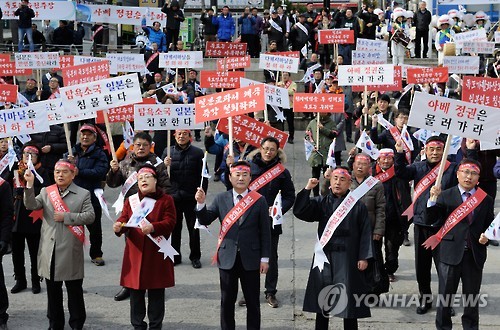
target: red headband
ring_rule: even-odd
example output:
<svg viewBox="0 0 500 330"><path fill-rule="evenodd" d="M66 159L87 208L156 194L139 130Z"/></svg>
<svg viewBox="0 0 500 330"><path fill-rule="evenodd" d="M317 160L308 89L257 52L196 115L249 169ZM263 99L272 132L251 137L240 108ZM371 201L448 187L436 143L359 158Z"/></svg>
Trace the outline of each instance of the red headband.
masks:
<svg viewBox="0 0 500 330"><path fill-rule="evenodd" d="M88 130L94 133L95 134L97 134L96 128L94 126L86 124L85 124L81 126L80 131L81 132L85 130Z"/></svg>
<svg viewBox="0 0 500 330"><path fill-rule="evenodd" d="M350 173L346 170L342 168L337 168L332 171L332 176L336 174L336 175L340 175L348 177L350 180L351 178L351 177Z"/></svg>
<svg viewBox="0 0 500 330"><path fill-rule="evenodd" d="M184 131L186 131L190 134L191 134L191 130L187 129L176 129L175 132L176 133Z"/></svg>
<svg viewBox="0 0 500 330"><path fill-rule="evenodd" d="M59 167L68 167L71 171L75 171L76 170L76 166L68 161L62 160L61 160L57 162L54 167L56 170Z"/></svg>
<svg viewBox="0 0 500 330"><path fill-rule="evenodd" d="M39 154L39 151L36 147L32 146L26 146L23 151Z"/></svg>
<svg viewBox="0 0 500 330"><path fill-rule="evenodd" d="M464 163L466 164L462 164L459 166L459 170L468 169L475 171L478 173L480 173L480 169L477 165L470 163Z"/></svg>
<svg viewBox="0 0 500 330"><path fill-rule="evenodd" d="M137 174L147 173L154 174L152 175L156 176L156 174L154 170L148 167L144 167L140 169Z"/></svg>
<svg viewBox="0 0 500 330"><path fill-rule="evenodd" d="M379 157L394 157L394 151L392 150L386 150L382 149L381 151L380 149Z"/></svg>
<svg viewBox="0 0 500 330"><path fill-rule="evenodd" d="M432 147L439 147L439 146L443 147L444 145L445 144L441 141L434 140L432 141L431 141L427 143L426 144L426 148L427 146Z"/></svg>
<svg viewBox="0 0 500 330"><path fill-rule="evenodd" d="M371 161L369 156L368 156L364 154L357 154L354 159L355 160L359 158L362 159L366 160L370 162Z"/></svg>
<svg viewBox="0 0 500 330"><path fill-rule="evenodd" d="M245 165L239 165L230 168L230 173L237 172L237 171L248 172L250 173L250 167Z"/></svg>

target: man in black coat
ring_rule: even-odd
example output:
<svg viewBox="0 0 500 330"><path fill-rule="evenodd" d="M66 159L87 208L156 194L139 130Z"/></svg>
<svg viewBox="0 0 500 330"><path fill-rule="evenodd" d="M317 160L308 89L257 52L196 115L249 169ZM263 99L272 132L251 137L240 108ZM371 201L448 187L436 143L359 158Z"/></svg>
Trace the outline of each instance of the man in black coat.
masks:
<svg viewBox="0 0 500 330"><path fill-rule="evenodd" d="M380 23L380 21L377 15L373 13L374 9L374 5L373 4L369 4L366 11L362 11L361 13L358 13L358 17L364 21L364 29L362 34L363 38L374 40L375 40L376 36L376 31L377 27Z"/></svg>
<svg viewBox="0 0 500 330"><path fill-rule="evenodd" d="M206 42L208 41L213 42L217 41L216 39L217 31L217 27L212 23L212 19L214 15L214 10L211 8L209 8L205 11L204 9L203 11L200 19L204 26L204 41Z"/></svg>
<svg viewBox="0 0 500 330"><path fill-rule="evenodd" d="M299 51L301 60L305 57L301 51L305 45L306 46L312 32L309 26L305 24L306 18L305 14L299 14L299 22L293 25L291 29L288 37L288 41L291 46L291 51Z"/></svg>
<svg viewBox="0 0 500 330"><path fill-rule="evenodd" d="M481 284L483 268L487 255L487 247L488 239L484 234L494 218L494 200L477 186L481 169L479 162L473 160L463 159L460 164L457 173L458 185L443 191L438 187L431 188L431 198L437 198L437 203L428 201L427 217L436 221L433 225L437 228L441 228L439 233L444 235L438 246L440 257L438 266L439 288L440 300L437 307L436 320L437 329L452 329L451 306L460 281L462 282L462 293L466 299L474 298L475 302L464 305L464 313L461 320L464 329L478 329L479 323L479 312L478 308L479 300L475 300L479 294ZM459 221L447 231L442 231L446 222L449 226L448 218L452 214L456 215ZM472 207L472 212L463 214L465 205L472 205L472 199L478 199L479 203ZM481 202L480 194L485 195ZM459 208L462 212L456 212Z"/></svg>
<svg viewBox="0 0 500 330"><path fill-rule="evenodd" d="M64 20L60 20L59 23L59 27L54 30L53 38L53 42L56 50L62 50L66 52L69 51L69 47L73 42L73 31L68 25L68 21Z"/></svg>
<svg viewBox="0 0 500 330"><path fill-rule="evenodd" d="M58 125L51 125L49 131L30 135L32 140L41 150L40 162L42 163L44 168L47 170L50 182L55 183L53 174L55 165L58 160L62 158L64 153L67 152L67 147L64 129Z"/></svg>
<svg viewBox="0 0 500 330"><path fill-rule="evenodd" d="M0 177L0 197L2 201L0 204L0 216L1 214L0 223L0 328L7 329L7 322L9 315L7 312L9 305L8 297L6 288L2 263L3 256L7 253L9 243L11 239L11 230L13 222L13 200L11 187L9 183Z"/></svg>
<svg viewBox="0 0 500 330"><path fill-rule="evenodd" d="M200 224L209 225L217 218L222 222L221 230L225 229L220 235L216 256L219 268L221 291L221 329L235 329L235 306L238 290L238 280L240 280L247 307L247 320L246 325L248 329L260 329L261 319L259 296L260 279L259 274L266 274L269 268L270 248L270 230L268 206L264 196L248 189L251 180L250 165L247 161L238 161L231 166L230 178L233 189L217 195L209 207L205 205L206 195L202 188L199 188L195 196L197 202L196 211ZM243 202L250 205L247 207L243 206ZM239 212L235 209L244 210Z"/></svg>
<svg viewBox="0 0 500 330"><path fill-rule="evenodd" d="M426 1L419 2L419 9L414 15L414 26L416 27L415 46L415 58L421 58L419 57L427 58L428 53L429 49L429 32L430 24L432 20L432 16L430 12L426 8ZM423 41L423 54L421 51L422 47L420 46Z"/></svg>
<svg viewBox="0 0 500 330"><path fill-rule="evenodd" d="M185 19L183 11L179 8L179 2L176 0L171 1L167 0L165 4L162 8L161 11L165 13L167 17L166 28L166 46L168 50L171 44L175 46L179 38L180 25Z"/></svg>
<svg viewBox="0 0 500 330"><path fill-rule="evenodd" d="M34 45L32 33L32 20L35 16L33 9L29 8L28 3L29 5L29 0L22 0L19 8L15 11L14 15L19 16L18 25L18 52L22 52L24 47L23 43L25 34L28 38L29 44L29 51L34 53Z"/></svg>

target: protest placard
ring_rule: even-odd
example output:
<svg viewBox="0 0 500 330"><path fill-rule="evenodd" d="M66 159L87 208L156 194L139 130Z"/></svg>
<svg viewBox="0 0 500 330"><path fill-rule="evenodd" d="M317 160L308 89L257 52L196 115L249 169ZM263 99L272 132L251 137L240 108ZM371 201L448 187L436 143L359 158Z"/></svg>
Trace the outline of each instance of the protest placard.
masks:
<svg viewBox="0 0 500 330"><path fill-rule="evenodd" d="M443 62L443 66L448 68L449 73L462 74L479 74L479 68L480 60L479 56L444 56Z"/></svg>
<svg viewBox="0 0 500 330"><path fill-rule="evenodd" d="M18 87L17 85L5 84L0 84L0 102L4 103L7 102L16 103L17 101L17 97Z"/></svg>
<svg viewBox="0 0 500 330"><path fill-rule="evenodd" d="M403 89L402 84L402 67L400 66L395 66L394 69L394 80L392 84L372 85L370 86L370 90L373 91L387 92L388 91L400 91ZM359 85L356 85L352 86L352 91L355 92L363 92L364 90L364 86Z"/></svg>
<svg viewBox="0 0 500 330"><path fill-rule="evenodd" d="M109 78L110 66L109 61L101 61L99 62L95 62L68 67L62 69L62 75L65 86L69 86L81 84L89 82L96 81Z"/></svg>
<svg viewBox="0 0 500 330"><path fill-rule="evenodd" d="M495 43L500 43L500 31L495 31L494 35L495 41Z"/></svg>
<svg viewBox="0 0 500 330"><path fill-rule="evenodd" d="M265 88L266 102L267 104L276 106L288 109L290 108L290 102L288 94L288 90L286 88L278 87L273 85L265 84ZM243 87L261 84L261 82L245 78L240 78L240 86Z"/></svg>
<svg viewBox="0 0 500 330"><path fill-rule="evenodd" d="M466 42L487 42L486 30L484 29L472 29L474 30L464 31L466 32L457 33L453 36L454 42L457 44L462 44Z"/></svg>
<svg viewBox="0 0 500 330"><path fill-rule="evenodd" d="M232 89L240 87L240 78L245 76L245 71L200 71L200 88L217 88Z"/></svg>
<svg viewBox="0 0 500 330"><path fill-rule="evenodd" d="M498 124L500 121L500 111L496 108L461 101L438 96L420 92L415 92L409 118L408 125L442 133L480 140L480 141L495 142L497 138Z"/></svg>
<svg viewBox="0 0 500 330"><path fill-rule="evenodd" d="M250 55L245 55L247 56L239 57L235 57L221 58L217 59L217 71L227 71L242 68L249 68L251 65Z"/></svg>
<svg viewBox="0 0 500 330"><path fill-rule="evenodd" d="M142 98L140 87L137 74L129 74L89 83L59 88L63 105L69 115L85 112L102 110L124 105L141 102Z"/></svg>
<svg viewBox="0 0 500 330"><path fill-rule="evenodd" d="M382 50L373 51L375 50L368 51L364 51L352 50L352 65L359 65L382 64L387 64L387 50L386 49Z"/></svg>
<svg viewBox="0 0 500 330"><path fill-rule="evenodd" d="M268 54L266 54L260 53L259 69L278 71L284 71L293 73L297 73L299 64L299 58L283 56L279 56Z"/></svg>
<svg viewBox="0 0 500 330"><path fill-rule="evenodd" d="M300 58L300 52L298 51L284 51L282 52L275 52L271 53L267 52L267 54L271 54L281 56L289 57Z"/></svg>
<svg viewBox="0 0 500 330"><path fill-rule="evenodd" d="M115 53L106 53L106 58L110 63L110 74L126 73L133 72L138 72L143 73L145 70L144 54Z"/></svg>
<svg viewBox="0 0 500 330"><path fill-rule="evenodd" d="M344 112L344 102L345 94L320 93L295 93L293 101L293 112L333 112L340 113Z"/></svg>
<svg viewBox="0 0 500 330"><path fill-rule="evenodd" d="M407 78L407 70L410 68L428 68L424 66L410 65L406 64L402 64L401 66L402 72L402 78L405 79Z"/></svg>
<svg viewBox="0 0 500 330"><path fill-rule="evenodd" d="M265 100L265 89L264 84L260 84L241 88L229 91L198 97L195 99L196 109L196 122L198 123L251 112L263 111L266 107Z"/></svg>
<svg viewBox="0 0 500 330"><path fill-rule="evenodd" d="M16 68L23 69L34 69L55 68L59 68L59 52L24 52L22 53L14 53L15 59L15 64Z"/></svg>
<svg viewBox="0 0 500 330"><path fill-rule="evenodd" d="M36 17L32 20L52 20L56 21L61 20L75 20L76 14L75 3L70 1L38 1L34 0L29 2L28 6L34 11ZM3 20L16 20L20 17L14 15L15 11L20 7L20 1L0 1L0 8L2 8Z"/></svg>
<svg viewBox="0 0 500 330"><path fill-rule="evenodd" d="M448 80L448 67L428 67L424 68L407 68L407 83L410 84L438 83L442 83L442 82L446 83Z"/></svg>
<svg viewBox="0 0 500 330"><path fill-rule="evenodd" d="M388 45L387 41L381 40L376 40L360 38L356 39L356 50L361 51L379 51L383 49L386 50L388 49Z"/></svg>
<svg viewBox="0 0 500 330"><path fill-rule="evenodd" d="M62 105L62 102L60 98L51 99L32 103L27 106L26 105L26 109L31 109L38 113L45 113L47 114L49 126L52 125L67 123L77 121L94 118L96 117L96 112L91 112L83 113L75 115L68 115Z"/></svg>
<svg viewBox="0 0 500 330"><path fill-rule="evenodd" d="M14 62L0 62L0 76L27 76L32 75L33 72L32 69L17 69Z"/></svg>
<svg viewBox="0 0 500 330"><path fill-rule="evenodd" d="M361 65L357 66L347 65L342 65L338 66L338 82L340 86L354 86L359 85L366 86L386 84L394 84L394 65L382 64L384 65Z"/></svg>
<svg viewBox="0 0 500 330"><path fill-rule="evenodd" d="M148 105L136 104L134 107L134 128L141 130L164 130L187 129L204 129L204 124L202 123L196 124L194 120L195 116L195 109L194 104L160 104Z"/></svg>
<svg viewBox="0 0 500 330"><path fill-rule="evenodd" d="M244 115L238 115L233 117L233 133L235 139L239 139L249 144L258 148L261 146L262 139L269 136L274 137L279 141L279 146L282 150L285 147L289 134L282 131L251 117ZM228 124L228 118L222 118L218 121L217 128L218 130L224 133L229 133Z"/></svg>
<svg viewBox="0 0 500 330"><path fill-rule="evenodd" d="M347 29L328 29L326 30L318 30L318 42L321 44L354 44L354 31Z"/></svg>
<svg viewBox="0 0 500 330"><path fill-rule="evenodd" d="M126 105L108 109L107 111L108 115L108 119L110 123L124 122L127 121L131 122L134 121L134 104ZM99 111L98 110L96 119L96 123L101 124L105 123L104 119L103 112ZM136 104L156 104L156 100L153 98L143 98L141 103Z"/></svg>
<svg viewBox="0 0 500 330"><path fill-rule="evenodd" d="M83 56L75 55L60 55L59 58L59 64L60 64L59 68L62 69L68 67L76 66L78 65L97 62L104 61L106 61L106 58L100 57Z"/></svg>
<svg viewBox="0 0 500 330"><path fill-rule="evenodd" d="M495 49L495 42L479 42L473 41L475 42L464 42L462 45L462 53L466 53L485 54L493 54L493 53Z"/></svg>
<svg viewBox="0 0 500 330"><path fill-rule="evenodd" d="M49 127L47 114L44 112L39 112L27 107L23 107L21 108L13 108L0 111L0 138L17 136L20 135L31 134L49 131Z"/></svg>
<svg viewBox="0 0 500 330"><path fill-rule="evenodd" d="M500 108L500 79L487 77L482 77L464 76L462 86L462 101L480 104L496 108Z"/></svg>
<svg viewBox="0 0 500 330"><path fill-rule="evenodd" d="M160 53L159 58L159 68L203 68L203 55L202 51L173 51L166 53Z"/></svg>
<svg viewBox="0 0 500 330"><path fill-rule="evenodd" d="M246 43L222 42L206 42L205 57L240 57L246 55L247 47Z"/></svg>

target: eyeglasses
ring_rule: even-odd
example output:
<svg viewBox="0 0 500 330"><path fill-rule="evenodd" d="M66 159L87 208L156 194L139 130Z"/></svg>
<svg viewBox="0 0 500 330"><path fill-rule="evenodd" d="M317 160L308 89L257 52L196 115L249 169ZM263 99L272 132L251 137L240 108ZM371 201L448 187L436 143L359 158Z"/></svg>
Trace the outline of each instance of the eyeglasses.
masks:
<svg viewBox="0 0 500 330"><path fill-rule="evenodd" d="M147 180L151 178L154 178L154 175L152 174L143 174L145 175L141 175L137 177L137 179L138 181Z"/></svg>
<svg viewBox="0 0 500 330"><path fill-rule="evenodd" d="M473 177L481 175L480 174L480 173L473 171L465 170L461 170L458 172L462 172L465 176L473 176Z"/></svg>
<svg viewBox="0 0 500 330"><path fill-rule="evenodd" d="M134 146L138 148L149 148L149 143L134 143Z"/></svg>

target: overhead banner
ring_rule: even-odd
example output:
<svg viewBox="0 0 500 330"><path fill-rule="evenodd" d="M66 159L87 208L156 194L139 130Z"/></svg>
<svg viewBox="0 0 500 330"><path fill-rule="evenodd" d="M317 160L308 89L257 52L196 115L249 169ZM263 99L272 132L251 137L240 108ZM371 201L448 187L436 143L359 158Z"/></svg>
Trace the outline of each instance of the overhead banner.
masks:
<svg viewBox="0 0 500 330"><path fill-rule="evenodd" d="M78 21L89 22L95 23L126 24L138 26L142 26L142 19L146 18L146 26L152 26L154 21L159 21L164 25L166 21L166 13L161 12L161 8L147 7L135 7L106 5L99 5L81 4L81 3L77 5L78 17Z"/></svg>
<svg viewBox="0 0 500 330"><path fill-rule="evenodd" d="M340 86L351 86L360 85L365 86L387 84L392 84L394 81L394 66L385 64L383 65L361 65L357 66L349 65L342 65L338 66L338 82Z"/></svg>
<svg viewBox="0 0 500 330"><path fill-rule="evenodd" d="M443 62L443 66L448 68L449 73L462 74L478 74L479 72L480 59L479 56L444 56Z"/></svg>
<svg viewBox="0 0 500 330"><path fill-rule="evenodd" d="M420 92L415 92L408 122L409 126L417 127L446 134L450 134L462 137L475 139L487 142L496 142L498 137L498 123L500 123L500 109L447 98Z"/></svg>
<svg viewBox="0 0 500 330"><path fill-rule="evenodd" d="M144 54L114 53L106 53L106 58L110 63L110 74L126 73L133 72L137 72L144 73L146 68L144 60Z"/></svg>
<svg viewBox="0 0 500 330"><path fill-rule="evenodd" d="M266 54L260 53L259 69L296 73L298 72L299 62L299 58L283 56L279 56L268 54Z"/></svg>
<svg viewBox="0 0 500 330"><path fill-rule="evenodd" d="M164 104L146 105L136 104L134 107L134 128L137 130L164 130L187 129L204 129L204 123L202 122L198 124L195 123L195 109L194 104Z"/></svg>
<svg viewBox="0 0 500 330"><path fill-rule="evenodd" d="M50 131L47 115L45 112L39 112L29 107L6 109L0 111L0 138L44 132Z"/></svg>
<svg viewBox="0 0 500 330"><path fill-rule="evenodd" d="M354 31L347 29L328 29L326 30L318 30L318 42L321 44L354 44Z"/></svg>
<svg viewBox="0 0 500 330"><path fill-rule="evenodd" d="M124 105L141 102L142 98L140 86L137 74L129 74L89 83L60 88L60 92L63 105L68 114L78 114L85 112L102 110Z"/></svg>
<svg viewBox="0 0 500 330"><path fill-rule="evenodd" d="M293 112L323 112L344 113L344 102L345 94L320 93L295 93L293 101Z"/></svg>
<svg viewBox="0 0 500 330"><path fill-rule="evenodd" d="M266 109L265 98L265 88L263 83L259 85L250 86L228 91L195 98L196 110L196 122L198 123L237 115L260 111Z"/></svg>
<svg viewBox="0 0 500 330"><path fill-rule="evenodd" d="M28 2L28 6L35 12L35 18L32 20L52 20L56 21L61 20L75 20L76 16L75 4L71 1L33 1ZM2 8L3 20L16 20L20 17L14 15L15 11L20 7L20 1L0 1L0 7Z"/></svg>
<svg viewBox="0 0 500 330"><path fill-rule="evenodd" d="M482 77L464 76L462 86L462 101L480 104L496 108L500 108L500 79L487 77Z"/></svg>
<svg viewBox="0 0 500 330"><path fill-rule="evenodd" d="M23 52L21 53L14 53L15 59L15 64L16 68L21 69L38 69L55 68L59 68L60 65L59 60L59 52Z"/></svg>
<svg viewBox="0 0 500 330"><path fill-rule="evenodd" d="M203 55L202 51L171 51L167 53L159 53L159 68L203 68Z"/></svg>

